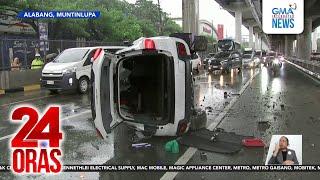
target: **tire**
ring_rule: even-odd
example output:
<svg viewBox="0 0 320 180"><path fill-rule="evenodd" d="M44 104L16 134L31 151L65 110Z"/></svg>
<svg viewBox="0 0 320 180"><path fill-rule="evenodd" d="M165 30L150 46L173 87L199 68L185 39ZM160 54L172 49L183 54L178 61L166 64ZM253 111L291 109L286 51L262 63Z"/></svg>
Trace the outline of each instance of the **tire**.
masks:
<svg viewBox="0 0 320 180"><path fill-rule="evenodd" d="M51 95L52 94L57 94L58 92L58 90L54 89L49 89Z"/></svg>
<svg viewBox="0 0 320 180"><path fill-rule="evenodd" d="M78 88L78 92L82 94L86 94L88 92L89 88L89 79L86 77L82 77L79 79Z"/></svg>
<svg viewBox="0 0 320 180"><path fill-rule="evenodd" d="M198 65L196 70L199 75L200 73L200 65Z"/></svg>
<svg viewBox="0 0 320 180"><path fill-rule="evenodd" d="M228 74L231 72L231 66L228 66L226 70L225 68L225 73Z"/></svg>

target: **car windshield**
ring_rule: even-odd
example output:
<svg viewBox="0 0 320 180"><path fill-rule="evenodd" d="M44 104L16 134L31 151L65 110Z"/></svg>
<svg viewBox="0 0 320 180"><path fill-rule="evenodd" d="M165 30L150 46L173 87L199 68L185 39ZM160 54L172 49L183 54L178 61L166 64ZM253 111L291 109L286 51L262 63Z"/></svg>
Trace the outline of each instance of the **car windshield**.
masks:
<svg viewBox="0 0 320 180"><path fill-rule="evenodd" d="M218 47L222 50L231 50L233 46L232 40L219 40L218 43Z"/></svg>
<svg viewBox="0 0 320 180"><path fill-rule="evenodd" d="M207 55L207 58L211 58L215 56L215 54L211 53Z"/></svg>
<svg viewBox="0 0 320 180"><path fill-rule="evenodd" d="M214 58L227 58L231 55L230 54L229 52L220 52L216 54L215 54Z"/></svg>
<svg viewBox="0 0 320 180"><path fill-rule="evenodd" d="M243 58L250 59L252 55L250 54L245 54L244 53Z"/></svg>
<svg viewBox="0 0 320 180"><path fill-rule="evenodd" d="M250 54L251 55L253 51L249 50L250 51L244 51L244 54Z"/></svg>
<svg viewBox="0 0 320 180"><path fill-rule="evenodd" d="M87 53L88 53L89 49L66 49L60 54L59 55L54 61L56 63L64 63L77 62L82 60Z"/></svg>

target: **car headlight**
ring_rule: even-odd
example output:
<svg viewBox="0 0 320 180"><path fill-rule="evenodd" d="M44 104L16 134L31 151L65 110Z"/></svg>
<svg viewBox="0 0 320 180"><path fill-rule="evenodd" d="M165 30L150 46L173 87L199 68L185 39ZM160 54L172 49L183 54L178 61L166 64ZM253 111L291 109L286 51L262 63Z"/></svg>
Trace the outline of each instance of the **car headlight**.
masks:
<svg viewBox="0 0 320 180"><path fill-rule="evenodd" d="M72 73L76 71L76 67L75 67L68 69L64 69L62 72L62 74L68 74Z"/></svg>

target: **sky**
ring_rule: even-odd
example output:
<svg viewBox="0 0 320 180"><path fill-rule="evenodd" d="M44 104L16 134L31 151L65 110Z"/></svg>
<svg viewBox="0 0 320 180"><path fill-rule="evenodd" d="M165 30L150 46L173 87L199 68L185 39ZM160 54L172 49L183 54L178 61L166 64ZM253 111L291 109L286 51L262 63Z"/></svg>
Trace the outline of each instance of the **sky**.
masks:
<svg viewBox="0 0 320 180"><path fill-rule="evenodd" d="M217 27L217 24L223 24L224 26L224 34L225 38L227 34L228 37L235 37L235 21L233 16L226 11L220 8L219 4L214 0L199 0L199 8L200 14L199 12L200 19L203 19L213 23L214 26ZM162 9L170 15L170 17L182 17L182 0L160 0L160 5ZM248 30L246 27L242 26L242 36L245 36L249 34ZM136 0L125 0L130 3L135 3ZM157 0L151 0L156 4L157 4Z"/></svg>

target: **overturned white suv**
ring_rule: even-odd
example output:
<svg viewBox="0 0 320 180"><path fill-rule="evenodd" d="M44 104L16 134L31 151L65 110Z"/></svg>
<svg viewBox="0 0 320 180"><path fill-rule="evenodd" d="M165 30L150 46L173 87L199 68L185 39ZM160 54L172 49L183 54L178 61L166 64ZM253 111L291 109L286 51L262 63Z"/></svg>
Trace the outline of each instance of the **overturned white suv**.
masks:
<svg viewBox="0 0 320 180"><path fill-rule="evenodd" d="M97 49L92 59L92 70L91 75L92 87L91 106L94 123L98 134L107 139L107 134L121 122L123 122L139 131L152 135L161 136L171 136L180 135L188 130L193 109L192 67L190 62L192 53L206 49L207 42L204 37L194 36L190 34L181 33L175 34L170 37L163 37L141 38L135 41L132 46L119 51L114 55L107 53L101 49Z"/></svg>

